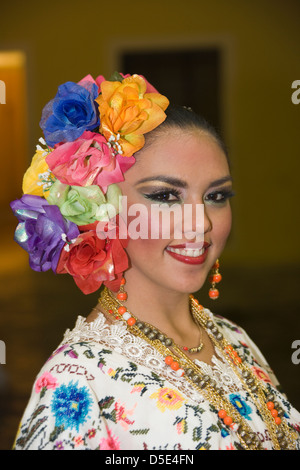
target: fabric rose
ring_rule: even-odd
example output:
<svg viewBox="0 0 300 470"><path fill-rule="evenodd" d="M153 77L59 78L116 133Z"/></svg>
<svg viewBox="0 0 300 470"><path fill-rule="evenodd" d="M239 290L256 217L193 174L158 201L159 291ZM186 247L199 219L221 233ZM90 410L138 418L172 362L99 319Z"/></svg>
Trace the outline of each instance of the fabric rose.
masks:
<svg viewBox="0 0 300 470"><path fill-rule="evenodd" d="M118 238L111 240L103 240L99 239L95 230L89 230L82 233L70 247L70 252L62 251L57 268L57 273L63 274L68 273L73 276L75 282L84 294L89 294L99 289L101 285L107 281L112 281L121 273L128 268L128 257L121 242Z"/></svg>
<svg viewBox="0 0 300 470"><path fill-rule="evenodd" d="M98 84L88 75L85 79L81 80L79 84L72 82L66 82L58 87L58 91L54 99L49 102L43 109L40 125L44 132L45 139L48 145L53 148L57 143L73 141L79 137L86 130L92 130L98 127L100 122L98 107L95 101L99 92Z"/></svg>
<svg viewBox="0 0 300 470"><path fill-rule="evenodd" d="M60 254L66 242L73 240L79 235L78 227L73 223L63 218L58 207L49 205L45 199L38 196L25 194L22 198L11 203L11 208L18 219L19 223L16 229L14 239L19 245L29 253L29 263L31 268L36 271L45 271L52 269L55 273Z"/></svg>
<svg viewBox="0 0 300 470"><path fill-rule="evenodd" d="M47 197L50 187L54 180L54 176L52 175L47 163L45 159L49 152L49 149L44 149L38 145L35 154L32 159L30 166L25 173L23 179L23 184L22 188L24 194L30 194L39 196L43 197ZM39 139L44 143L43 139Z"/></svg>
<svg viewBox="0 0 300 470"><path fill-rule="evenodd" d="M135 162L134 156L128 159L118 155L114 156L104 137L97 133L86 131L77 139L73 142L70 142L59 145L46 157L46 161L53 174L63 183L72 186L79 186L98 185L105 192L110 184L119 182L124 180L123 173L129 169Z"/></svg>
<svg viewBox="0 0 300 470"><path fill-rule="evenodd" d="M152 85L151 85L143 75L138 75L141 77L142 77L146 84L146 93L158 93L158 90ZM124 78L122 79L127 78L132 76L129 74L124 74L122 73L118 74L118 73L115 75L120 75L119 76L119 78L116 76L115 80L116 79L117 81L120 77ZM105 79L100 82L103 83L101 82L106 80ZM112 81L112 79L109 80Z"/></svg>
<svg viewBox="0 0 300 470"><path fill-rule="evenodd" d="M92 224L96 221L108 221L110 217L114 217L119 211L119 198L122 194L118 186L114 184L109 186L105 196L99 187L95 185L86 187L65 185L57 180L52 186L47 200L49 204L53 204L58 206L62 215L66 218L79 226Z"/></svg>
<svg viewBox="0 0 300 470"><path fill-rule="evenodd" d="M119 149L121 148L124 156L129 157L142 148L145 141L144 134L152 130L163 122L167 116L164 112L169 103L168 99L164 96L158 93L152 92L147 92L147 87L149 90L149 85L140 75L132 75L123 79L122 81L103 81L101 84L101 93L96 100L98 102L101 122L100 125L100 131L112 145L116 144L117 153L121 153Z"/></svg>

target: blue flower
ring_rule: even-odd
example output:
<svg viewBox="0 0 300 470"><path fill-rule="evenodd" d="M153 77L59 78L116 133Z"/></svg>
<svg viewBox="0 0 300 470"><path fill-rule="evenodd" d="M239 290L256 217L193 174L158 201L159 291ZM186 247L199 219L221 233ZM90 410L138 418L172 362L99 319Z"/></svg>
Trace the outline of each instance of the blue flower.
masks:
<svg viewBox="0 0 300 470"><path fill-rule="evenodd" d="M63 142L69 142L75 140L82 135L84 131L95 129L100 123L98 105L94 100L98 97L98 86L94 83L85 80L82 85L72 82L67 82L58 87L58 91L54 99L49 102L43 109L40 125L44 132L45 140L50 147L54 147L54 145Z"/></svg>
<svg viewBox="0 0 300 470"><path fill-rule="evenodd" d="M221 431L221 436L224 438L228 436L229 434L229 432L224 428L222 428Z"/></svg>
<svg viewBox="0 0 300 470"><path fill-rule="evenodd" d="M67 385L64 384L55 390L51 405L51 410L55 416L56 420L55 427L64 426L64 428L76 428L77 432L79 431L79 427L85 422L91 407L92 402L92 398L87 387L86 386L78 387L78 382L75 383L71 382Z"/></svg>
<svg viewBox="0 0 300 470"><path fill-rule="evenodd" d="M230 394L229 398L231 403L232 403L237 410L245 419L250 420L251 420L251 417L249 416L252 412L252 411L251 407L247 404L245 400L243 400L239 394Z"/></svg>

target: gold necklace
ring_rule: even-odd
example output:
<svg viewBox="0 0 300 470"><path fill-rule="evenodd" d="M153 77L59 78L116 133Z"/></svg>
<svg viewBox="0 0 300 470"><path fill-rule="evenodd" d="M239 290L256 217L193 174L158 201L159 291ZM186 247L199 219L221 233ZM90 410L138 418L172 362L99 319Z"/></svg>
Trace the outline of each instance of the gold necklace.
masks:
<svg viewBox="0 0 300 470"><path fill-rule="evenodd" d="M204 346L202 339L203 339L202 329L198 322L196 322L196 326L198 327L200 334L199 346L189 348L186 346L180 346L183 351L190 354L195 354L201 352ZM193 318L194 320L195 322L195 318Z"/></svg>
<svg viewBox="0 0 300 470"><path fill-rule="evenodd" d="M173 340L149 323L140 321L118 300L105 287L99 299L100 305L111 315L116 319L122 319L126 324L128 330L135 336L142 338L154 347L165 359L165 363L170 366L178 377L183 377L193 385L208 401L214 408L223 424L235 432L240 441L241 449L250 450L262 449L261 443L257 435L252 430L246 421L228 399L224 395L223 390L219 388L217 383L207 375L203 374L199 367L193 362ZM254 374L218 329L217 325L208 315L191 294L190 299L191 312L196 323L206 330L213 343L242 383L255 404L269 432L275 450L286 449L295 449L295 440L298 436L296 432L291 430L283 417L284 412L275 401L275 397Z"/></svg>

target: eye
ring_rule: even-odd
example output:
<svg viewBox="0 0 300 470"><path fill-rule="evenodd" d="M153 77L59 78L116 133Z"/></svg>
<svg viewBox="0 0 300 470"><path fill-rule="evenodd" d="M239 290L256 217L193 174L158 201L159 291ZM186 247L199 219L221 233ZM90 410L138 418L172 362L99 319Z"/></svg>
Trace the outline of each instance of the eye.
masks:
<svg viewBox="0 0 300 470"><path fill-rule="evenodd" d="M170 189L166 190L162 190L151 192L153 193L144 194L144 197L153 201L158 202L165 203L163 202L170 203L181 202L180 196L180 192L175 189L169 190Z"/></svg>
<svg viewBox="0 0 300 470"><path fill-rule="evenodd" d="M214 191L206 195L204 199L206 202L214 204L220 204L224 203L230 198L234 196L234 192L230 189L222 189L224 190L220 190Z"/></svg>

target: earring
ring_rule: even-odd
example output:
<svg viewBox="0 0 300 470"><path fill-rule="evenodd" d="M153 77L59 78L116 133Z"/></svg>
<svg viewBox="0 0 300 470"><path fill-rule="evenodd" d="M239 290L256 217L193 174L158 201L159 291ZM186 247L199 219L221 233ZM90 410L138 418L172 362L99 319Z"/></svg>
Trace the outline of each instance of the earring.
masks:
<svg viewBox="0 0 300 470"><path fill-rule="evenodd" d="M220 273L219 272L219 265L220 267L219 260L218 261L217 259L213 267L212 268L212 273L209 278L209 280L211 283L211 287L209 290L209 297L213 300L217 299L219 296L219 290L215 287L217 283L219 283L221 281L222 277Z"/></svg>
<svg viewBox="0 0 300 470"><path fill-rule="evenodd" d="M124 277L122 277L119 290L117 295L117 299L121 301L126 301L127 299L127 294L124 289L124 284L125 286L126 281Z"/></svg>

